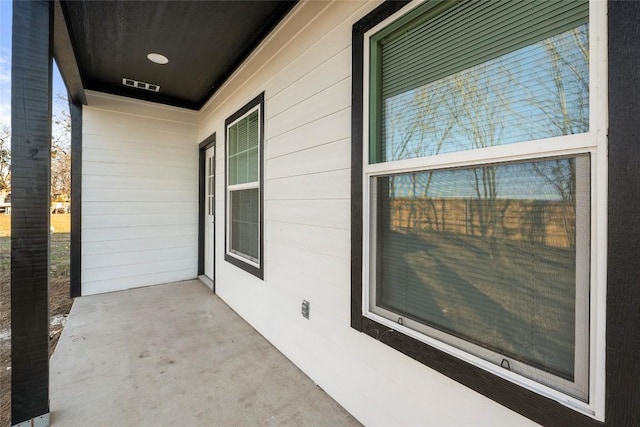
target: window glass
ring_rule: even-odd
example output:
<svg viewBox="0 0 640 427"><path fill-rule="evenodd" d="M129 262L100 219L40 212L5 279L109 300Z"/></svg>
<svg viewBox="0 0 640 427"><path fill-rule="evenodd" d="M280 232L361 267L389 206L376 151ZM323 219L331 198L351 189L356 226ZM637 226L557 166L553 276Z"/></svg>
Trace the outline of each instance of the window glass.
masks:
<svg viewBox="0 0 640 427"><path fill-rule="evenodd" d="M374 114L374 140L378 134L380 139L374 146L372 162L399 160L586 132L589 130L588 9L586 2L512 2L465 2L423 22L410 22L388 35L379 37L372 50Z"/></svg>
<svg viewBox="0 0 640 427"><path fill-rule="evenodd" d="M246 117L242 119L229 129L229 184L234 185L258 181L258 111L256 110Z"/></svg>
<svg viewBox="0 0 640 427"><path fill-rule="evenodd" d="M247 154L247 182L253 182L258 180L258 160L259 152L257 147L250 149Z"/></svg>
<svg viewBox="0 0 640 427"><path fill-rule="evenodd" d="M238 190L230 192L231 198L231 233L232 239L230 247L231 251L246 256L252 260L257 262L259 256L258 249L259 211L259 189L249 189L247 190Z"/></svg>
<svg viewBox="0 0 640 427"><path fill-rule="evenodd" d="M588 253L589 235L576 236L576 219L589 220L589 157L584 155L574 158L485 166L451 170L408 173L375 178L377 197L377 259L375 297L378 306L572 381L574 372L577 269L577 253ZM576 185L577 179L582 179L579 194ZM581 259L583 268L589 260Z"/></svg>

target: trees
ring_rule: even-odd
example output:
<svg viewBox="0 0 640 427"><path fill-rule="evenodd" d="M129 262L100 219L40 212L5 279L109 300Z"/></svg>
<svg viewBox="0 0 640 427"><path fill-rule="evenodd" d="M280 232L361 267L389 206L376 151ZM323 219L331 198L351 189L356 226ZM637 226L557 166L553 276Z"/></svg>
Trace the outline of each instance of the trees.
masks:
<svg viewBox="0 0 640 427"><path fill-rule="evenodd" d="M11 177L10 164L11 160L10 145L10 132L9 127L3 124L0 128L0 190L10 190Z"/></svg>
<svg viewBox="0 0 640 427"><path fill-rule="evenodd" d="M57 102L59 104L54 115L52 123L51 158L51 200L54 201L66 202L70 200L71 192L71 152L70 147L71 121L69 113L66 107L67 100L66 96L59 95ZM9 193L11 186L11 154L10 147L11 133L10 129L5 123L0 126L0 191L5 190Z"/></svg>
<svg viewBox="0 0 640 427"><path fill-rule="evenodd" d="M71 121L69 113L67 109L59 109L60 112L53 117L52 132L51 159L51 197L52 201L61 202L69 202L71 194L71 152L70 147ZM59 97L59 102L67 102L66 97Z"/></svg>

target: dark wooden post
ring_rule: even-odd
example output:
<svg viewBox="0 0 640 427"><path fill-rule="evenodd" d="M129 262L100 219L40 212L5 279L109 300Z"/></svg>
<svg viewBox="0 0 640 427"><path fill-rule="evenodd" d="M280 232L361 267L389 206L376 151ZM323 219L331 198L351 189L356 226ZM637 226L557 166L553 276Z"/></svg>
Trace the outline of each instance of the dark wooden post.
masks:
<svg viewBox="0 0 640 427"><path fill-rule="evenodd" d="M609 112L608 219L608 261L605 420L606 425L617 426L640 425L640 214L640 103L640 34L638 24L640 20L640 2L610 1L608 5L608 50L609 72L608 78L609 96L608 100Z"/></svg>
<svg viewBox="0 0 640 427"><path fill-rule="evenodd" d="M32 420L39 426L48 426L49 418L49 218L50 194L52 49L53 2L42 0L13 2L12 80L11 84L12 132L11 144L12 156L11 286L12 368L12 421L13 425Z"/></svg>
<svg viewBox="0 0 640 427"><path fill-rule="evenodd" d="M69 103L71 122L71 223L70 250L70 297L76 297L81 296L81 254L82 250L81 245L81 238L82 176L82 105L74 103L70 101Z"/></svg>

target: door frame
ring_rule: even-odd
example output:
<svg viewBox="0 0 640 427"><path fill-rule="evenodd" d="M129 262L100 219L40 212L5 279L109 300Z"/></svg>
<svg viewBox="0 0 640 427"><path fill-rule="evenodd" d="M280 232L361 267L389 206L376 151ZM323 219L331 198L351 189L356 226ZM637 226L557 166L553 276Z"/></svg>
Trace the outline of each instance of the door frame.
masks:
<svg viewBox="0 0 640 427"><path fill-rule="evenodd" d="M206 166L206 153L207 149L215 145L216 141L216 133L214 132L199 144L198 191L198 265L197 272L198 276L204 275L204 269L205 233L205 212L206 204L204 203L206 188L205 176ZM213 258L213 292L215 293L216 274L215 261L215 224L214 222L213 233L213 238L214 244L212 248ZM215 194L216 176L216 156L214 156L213 171L214 178L213 180L214 192Z"/></svg>

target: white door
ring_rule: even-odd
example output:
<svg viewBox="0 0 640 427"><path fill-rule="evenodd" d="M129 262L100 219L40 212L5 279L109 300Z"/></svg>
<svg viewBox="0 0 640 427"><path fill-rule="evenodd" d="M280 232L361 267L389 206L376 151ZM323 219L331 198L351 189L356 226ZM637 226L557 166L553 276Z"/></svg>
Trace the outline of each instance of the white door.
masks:
<svg viewBox="0 0 640 427"><path fill-rule="evenodd" d="M209 279L214 280L214 237L215 215L215 145L207 149L205 155L206 160L205 167L205 203L204 256L204 273Z"/></svg>

